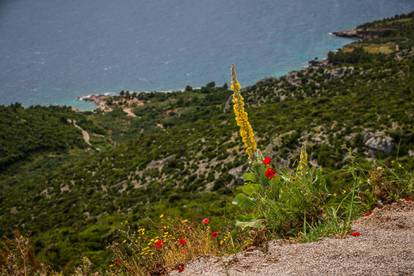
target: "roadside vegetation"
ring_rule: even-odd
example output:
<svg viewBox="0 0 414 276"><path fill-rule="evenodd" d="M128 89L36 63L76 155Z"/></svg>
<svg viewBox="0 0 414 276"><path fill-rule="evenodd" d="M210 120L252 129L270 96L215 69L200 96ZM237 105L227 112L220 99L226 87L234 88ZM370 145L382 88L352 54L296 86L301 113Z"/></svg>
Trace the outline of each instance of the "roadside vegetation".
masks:
<svg viewBox="0 0 414 276"><path fill-rule="evenodd" d="M267 239L286 238L301 241L314 241L324 236L349 234L352 220L377 206L413 196L414 190L414 42L413 14L363 25L367 28L394 28L385 36L355 42L341 50L328 54L328 62L319 62L301 71L292 72L280 78L268 78L239 91L243 97L243 112L233 113L232 96L235 86L235 77L231 86L210 83L199 89L186 88L183 92L161 93L123 93L108 102L113 111L79 113L65 107L36 107L24 108L17 104L0 108L0 234L5 238L0 247L1 261L0 272L6 274L32 274L36 271L59 271L84 274L105 271L108 275L162 273L174 269L185 269L185 263L201 255L225 255L254 246L265 248ZM135 97L144 103L131 108L136 117L129 117L115 104ZM72 120L90 134L91 147L83 141L81 131L73 125ZM246 128L240 138L238 129L246 127L246 120L253 129Z"/></svg>

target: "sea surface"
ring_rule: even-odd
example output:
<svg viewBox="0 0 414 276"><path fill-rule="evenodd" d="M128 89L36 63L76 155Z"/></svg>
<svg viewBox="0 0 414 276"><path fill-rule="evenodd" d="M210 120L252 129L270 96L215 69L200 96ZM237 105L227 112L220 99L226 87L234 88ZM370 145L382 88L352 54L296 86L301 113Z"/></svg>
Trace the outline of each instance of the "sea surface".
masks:
<svg viewBox="0 0 414 276"><path fill-rule="evenodd" d="M414 0L195 0L0 0L0 105L19 101L25 105L40 104L64 104L86 109L91 107L75 99L76 97L93 93L116 92L123 89L143 91L158 90L179 90L188 85L199 87L211 81L221 84L228 82L231 64L236 63L242 85L249 85L267 76L278 76L306 65L307 61L316 57L324 58L329 50L335 50L350 41L334 37L329 32L346 29L368 21L414 10Z"/></svg>

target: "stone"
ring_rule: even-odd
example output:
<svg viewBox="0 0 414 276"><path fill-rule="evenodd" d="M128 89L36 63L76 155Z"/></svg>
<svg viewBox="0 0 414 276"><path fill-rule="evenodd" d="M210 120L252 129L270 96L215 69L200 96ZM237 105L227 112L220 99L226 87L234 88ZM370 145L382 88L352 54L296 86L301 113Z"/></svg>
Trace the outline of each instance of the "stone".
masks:
<svg viewBox="0 0 414 276"><path fill-rule="evenodd" d="M367 155L372 158L374 158L377 153L382 153L387 155L392 153L395 149L396 145L393 138L388 136L383 132L379 132L371 133L373 132L368 132L363 135L363 141L368 150Z"/></svg>

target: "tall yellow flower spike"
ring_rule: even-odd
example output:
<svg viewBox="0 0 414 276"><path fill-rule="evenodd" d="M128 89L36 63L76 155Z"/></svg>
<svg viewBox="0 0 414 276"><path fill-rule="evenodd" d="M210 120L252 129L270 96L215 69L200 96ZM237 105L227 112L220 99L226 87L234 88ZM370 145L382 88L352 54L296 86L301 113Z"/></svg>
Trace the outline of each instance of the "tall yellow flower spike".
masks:
<svg viewBox="0 0 414 276"><path fill-rule="evenodd" d="M300 173L308 167L308 155L306 151L306 146L303 146L301 149L300 156L300 160L297 168L297 172Z"/></svg>
<svg viewBox="0 0 414 276"><path fill-rule="evenodd" d="M233 108L237 125L240 127L240 133L242 140L244 144L245 150L251 162L252 161L257 150L257 145L255 139L253 130L250 123L248 119L248 115L244 109L244 100L240 92L240 85L237 79L235 65L232 65L231 76L232 74L231 89L233 92Z"/></svg>

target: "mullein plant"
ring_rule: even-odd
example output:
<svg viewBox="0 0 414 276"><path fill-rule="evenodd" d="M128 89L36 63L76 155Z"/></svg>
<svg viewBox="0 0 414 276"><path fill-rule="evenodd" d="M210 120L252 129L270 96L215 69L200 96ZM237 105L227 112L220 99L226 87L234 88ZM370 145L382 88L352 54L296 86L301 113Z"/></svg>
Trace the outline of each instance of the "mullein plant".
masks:
<svg viewBox="0 0 414 276"><path fill-rule="evenodd" d="M244 108L244 100L240 92L241 87L239 81L238 83L236 72L235 65L232 65L231 74L231 89L233 92L233 108L235 116L236 122L240 129L240 133L244 146L245 150L250 162L254 161L254 160L258 155L257 146L253 129L248 119L248 115Z"/></svg>
<svg viewBox="0 0 414 276"><path fill-rule="evenodd" d="M231 88L233 92L233 106L236 122L240 129L240 133L246 153L249 159L249 170L243 175L244 185L238 188L238 191L232 203L240 207L241 215L236 225L242 228L251 228L268 229L272 232L282 232L287 231L292 227L296 227L303 222L303 217L313 217L317 215L319 204L321 199L320 194L324 189L324 181L321 177L320 172L308 166L308 157L305 147L301 147L300 158L296 171L292 171L287 169L279 169L278 172L272 167L272 160L269 156L264 157L258 149L252 127L248 119L248 115L244 108L244 100L240 92L241 87L237 79L235 67L233 64L231 72Z"/></svg>
<svg viewBox="0 0 414 276"><path fill-rule="evenodd" d="M301 233L305 240L311 240L319 235L343 233L349 231L351 219L357 208L356 200L360 184L363 179L352 173L355 184L348 191L344 191L343 199L338 203L334 195L333 199L327 187L327 175L323 173L322 168L318 168L308 165L308 156L305 145L301 148L299 161L295 170L290 170L286 168L278 168L277 172L272 166L272 161L269 156L263 157L262 153L258 150L253 129L248 119L248 115L244 106L244 100L240 92L241 88L237 78L234 64L231 71L231 89L233 93L233 106L236 122L240 129L240 133L249 162L249 170L243 175L244 185L238 187L232 203L240 208L235 226L242 230L248 230L247 233L264 233L272 237L294 236ZM252 236L251 240L252 242L258 237Z"/></svg>

